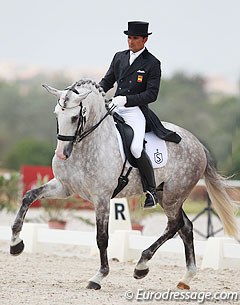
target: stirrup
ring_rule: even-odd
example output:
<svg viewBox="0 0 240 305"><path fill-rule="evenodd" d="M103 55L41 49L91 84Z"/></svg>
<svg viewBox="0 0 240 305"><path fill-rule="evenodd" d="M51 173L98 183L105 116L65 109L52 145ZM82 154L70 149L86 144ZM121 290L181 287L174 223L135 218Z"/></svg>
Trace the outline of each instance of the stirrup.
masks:
<svg viewBox="0 0 240 305"><path fill-rule="evenodd" d="M146 198L144 206L144 209L155 208L156 208L157 204L157 199L156 201L157 193L155 197L150 191L146 191L146 194L150 195L152 199L152 202L150 206L147 202L146 204L146 202L148 198Z"/></svg>

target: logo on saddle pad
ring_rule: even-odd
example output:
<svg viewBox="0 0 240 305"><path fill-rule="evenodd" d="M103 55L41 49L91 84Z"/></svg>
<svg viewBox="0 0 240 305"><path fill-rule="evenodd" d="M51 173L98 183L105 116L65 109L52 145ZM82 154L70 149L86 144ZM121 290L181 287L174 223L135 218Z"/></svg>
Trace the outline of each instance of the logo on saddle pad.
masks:
<svg viewBox="0 0 240 305"><path fill-rule="evenodd" d="M163 161L163 154L162 153L157 150L159 149L156 149L156 152L154 154L154 160L157 164L161 164Z"/></svg>
<svg viewBox="0 0 240 305"><path fill-rule="evenodd" d="M167 146L165 141L161 139L160 139L152 132L147 132L145 135L145 148L148 155L149 156L153 166L153 168L158 168L163 167L166 165L168 158ZM125 157L124 151L123 149L122 140L120 135L117 129L116 130L119 144L120 152L124 163ZM129 166L128 162L126 166Z"/></svg>

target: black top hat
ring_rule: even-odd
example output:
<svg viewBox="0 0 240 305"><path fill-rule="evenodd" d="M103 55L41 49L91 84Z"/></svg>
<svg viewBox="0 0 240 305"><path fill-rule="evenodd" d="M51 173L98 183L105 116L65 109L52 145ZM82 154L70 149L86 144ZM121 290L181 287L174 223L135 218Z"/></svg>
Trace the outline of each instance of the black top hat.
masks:
<svg viewBox="0 0 240 305"><path fill-rule="evenodd" d="M152 34L153 33L148 33L148 28L149 24L148 22L134 21L130 21L132 22L128 22L128 30L124 31L124 35L125 34L129 36L147 36Z"/></svg>

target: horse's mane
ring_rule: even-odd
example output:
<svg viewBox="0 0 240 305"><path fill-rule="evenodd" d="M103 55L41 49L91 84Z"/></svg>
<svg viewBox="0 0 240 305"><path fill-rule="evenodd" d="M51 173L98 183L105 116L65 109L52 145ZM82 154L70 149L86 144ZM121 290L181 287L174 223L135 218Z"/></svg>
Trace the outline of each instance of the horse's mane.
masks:
<svg viewBox="0 0 240 305"><path fill-rule="evenodd" d="M106 95L106 94L103 89L99 84L94 81L90 79L82 79L78 81L77 80L76 86L80 86L91 90L97 94L101 95L104 99Z"/></svg>

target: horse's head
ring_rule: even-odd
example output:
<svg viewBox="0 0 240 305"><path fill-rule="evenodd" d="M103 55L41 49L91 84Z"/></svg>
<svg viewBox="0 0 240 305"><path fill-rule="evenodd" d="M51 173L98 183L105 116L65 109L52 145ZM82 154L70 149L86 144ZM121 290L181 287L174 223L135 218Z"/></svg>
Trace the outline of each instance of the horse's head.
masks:
<svg viewBox="0 0 240 305"><path fill-rule="evenodd" d="M48 92L54 95L58 98L58 102L55 108L54 112L56 115L58 127L58 133L57 137L58 141L57 147L55 153L58 158L65 160L70 157L73 148L73 144L76 143L83 130L86 119L87 108L90 106L86 102L87 97L92 91L87 88L82 87L77 85L79 83L75 83L69 87L65 90L59 90L46 85L42 85Z"/></svg>

